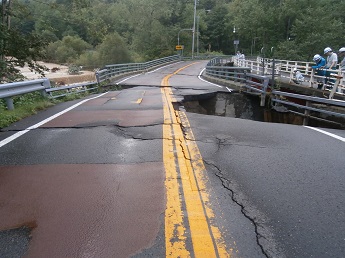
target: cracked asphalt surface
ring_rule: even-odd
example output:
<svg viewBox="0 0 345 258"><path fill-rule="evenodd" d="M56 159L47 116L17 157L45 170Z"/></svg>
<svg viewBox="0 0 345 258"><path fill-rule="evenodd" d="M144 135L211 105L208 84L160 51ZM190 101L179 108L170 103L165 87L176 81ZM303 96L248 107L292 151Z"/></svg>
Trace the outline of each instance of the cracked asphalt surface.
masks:
<svg viewBox="0 0 345 258"><path fill-rule="evenodd" d="M10 229L31 225L29 245L27 231L17 238L23 245L13 247L13 251L0 257L20 257L25 253L26 257L165 257L164 220L165 201L164 168L162 160L163 118L160 86L163 77L174 72L187 63L180 63L135 77L121 84L127 86L136 85L136 87L109 93L89 101L29 132L0 148L0 247L9 245L6 235ZM214 211L214 218L221 230L232 257L345 257L345 200L344 195L345 179L344 142L300 126L264 123L233 118L201 115L187 112L190 128L180 124L187 138L187 131L191 129L207 170L208 179L207 186L211 193L209 202ZM183 98L227 90L198 80L197 76L205 66L206 62L200 62L171 77L170 82L175 99L182 102ZM78 100L58 105L0 131L0 141L78 102ZM344 131L328 130L343 137Z"/></svg>

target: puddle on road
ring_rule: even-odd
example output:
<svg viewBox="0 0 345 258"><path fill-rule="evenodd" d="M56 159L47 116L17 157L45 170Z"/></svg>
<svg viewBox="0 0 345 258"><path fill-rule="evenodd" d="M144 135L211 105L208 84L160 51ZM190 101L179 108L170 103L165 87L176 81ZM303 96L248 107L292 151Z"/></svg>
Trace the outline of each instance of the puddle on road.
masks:
<svg viewBox="0 0 345 258"><path fill-rule="evenodd" d="M270 108L262 107L260 105L260 98L257 96L239 93L215 93L213 94L208 94L196 96L186 96L183 102L183 105L188 112L210 115L239 118L243 119L266 122L292 124L299 125L303 125L303 117L295 114L291 112L287 112L284 108L280 111L286 111L284 112L279 112ZM338 129L341 128L340 124L335 124L309 119L309 126L334 128Z"/></svg>
<svg viewBox="0 0 345 258"><path fill-rule="evenodd" d="M12 229L0 231L0 257L23 257L27 251L31 237L31 230L33 229L28 227L24 226L23 227Z"/></svg>

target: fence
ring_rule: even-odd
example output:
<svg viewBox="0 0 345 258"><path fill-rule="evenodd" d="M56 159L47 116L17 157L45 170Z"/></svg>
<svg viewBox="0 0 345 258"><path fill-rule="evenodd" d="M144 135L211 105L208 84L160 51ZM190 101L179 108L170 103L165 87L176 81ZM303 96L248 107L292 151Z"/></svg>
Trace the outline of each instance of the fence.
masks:
<svg viewBox="0 0 345 258"><path fill-rule="evenodd" d="M45 78L46 79L41 79L29 81L16 82L12 83L4 84L0 85L0 99L5 99L6 101L7 107L10 111L14 109L13 101L12 97L29 93L36 91L40 91L42 95L44 95L47 88L50 88L50 84L49 80Z"/></svg>
<svg viewBox="0 0 345 258"><path fill-rule="evenodd" d="M345 114L343 113L327 110L326 108L330 106L336 107L340 107L345 108L345 101L338 101L310 96L303 95L284 92L273 90L271 93L272 98L271 99L272 102L282 104L299 108L304 110L304 113L288 110L291 112L304 117L303 125L308 125L309 117L314 119L319 120L326 122L332 122L332 121L313 116L310 115L310 111L314 111L320 113L326 114L332 116L345 118ZM294 99L305 100L305 105L298 104L292 101L287 100L281 97L293 98ZM313 104L327 104L323 108L319 105L316 107L312 107Z"/></svg>
<svg viewBox="0 0 345 258"><path fill-rule="evenodd" d="M111 78L118 75L139 72L143 72L148 71L156 67L166 64L178 61L180 60L180 56L178 55L173 55L175 56L171 56L154 60L148 62L142 63L137 63L119 64L107 65L102 69L100 71L96 72L96 78L98 83L102 82Z"/></svg>
<svg viewBox="0 0 345 258"><path fill-rule="evenodd" d="M255 60L244 60L233 58L234 65L238 67L245 67L250 68L252 74L253 73L264 75L271 75L273 80L278 77L282 80L286 79L289 83L293 82L305 87L316 88L327 91L331 92L328 98L333 98L335 92L340 94L344 94L345 88L345 72L340 69L334 70L322 69L323 73L327 74L327 76L321 76L316 74L316 70L311 68L315 64L311 62L294 61L286 60L268 59L259 57ZM296 76L296 70L303 76L303 80L299 82Z"/></svg>
<svg viewBox="0 0 345 258"><path fill-rule="evenodd" d="M122 64L108 65L103 69L97 72L96 73L96 81L92 82L76 84L58 87L51 87L50 81L46 78L35 80L2 84L0 84L0 99L5 99L8 110L14 110L13 97L36 91L41 91L41 95L48 95L52 98L57 98L69 95L75 93L89 92L98 91L99 84L104 81L110 79L115 76L121 75L125 75L129 73L139 72L143 72L165 64L175 62L180 60L180 56L176 55L150 61L145 63L134 63Z"/></svg>
<svg viewBox="0 0 345 258"><path fill-rule="evenodd" d="M230 81L236 82L243 85L247 93L254 95L260 95L261 99L260 105L263 106L265 105L265 101L267 89L269 81L269 77L255 74L251 73L251 69L247 67L234 67L234 62L232 57L225 57L219 58L219 57L209 61L206 67L206 75L216 78L225 80Z"/></svg>

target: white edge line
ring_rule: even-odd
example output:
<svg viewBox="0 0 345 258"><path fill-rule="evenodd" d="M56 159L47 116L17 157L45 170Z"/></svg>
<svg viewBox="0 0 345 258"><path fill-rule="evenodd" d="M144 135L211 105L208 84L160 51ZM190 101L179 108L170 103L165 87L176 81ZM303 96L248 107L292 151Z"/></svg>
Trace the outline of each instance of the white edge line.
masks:
<svg viewBox="0 0 345 258"><path fill-rule="evenodd" d="M116 85L120 85L119 84L126 81L130 79L138 76L142 74L137 74L132 76L131 76L121 81L116 83Z"/></svg>
<svg viewBox="0 0 345 258"><path fill-rule="evenodd" d="M183 62L181 61L179 62L174 63L161 67L156 69L152 71L148 72L148 74L150 74L164 68L177 64Z"/></svg>
<svg viewBox="0 0 345 258"><path fill-rule="evenodd" d="M203 73L206 68L204 68L199 74L198 76L199 80L200 80L207 83L220 88L223 88L223 86L218 85L207 81L201 78L201 74Z"/></svg>
<svg viewBox="0 0 345 258"><path fill-rule="evenodd" d="M141 73L134 75L127 78L116 83L114 84L119 85L121 83L122 83L128 80L138 76L143 74ZM179 63L180 63L182 62L178 62L176 63L170 64L156 69L147 73L148 74L155 72L166 67Z"/></svg>
<svg viewBox="0 0 345 258"><path fill-rule="evenodd" d="M328 132L317 128L306 126L303 127L308 128L319 132L334 138L343 142L345 142L345 138L339 136Z"/></svg>
<svg viewBox="0 0 345 258"><path fill-rule="evenodd" d="M30 131L30 130L35 129L44 124L56 118L69 111L86 102L90 100L98 98L102 96L107 93L108 92L106 92L95 97L83 100L76 104L44 120L23 130L18 132L7 138L1 141L0 142L0 148L14 140Z"/></svg>

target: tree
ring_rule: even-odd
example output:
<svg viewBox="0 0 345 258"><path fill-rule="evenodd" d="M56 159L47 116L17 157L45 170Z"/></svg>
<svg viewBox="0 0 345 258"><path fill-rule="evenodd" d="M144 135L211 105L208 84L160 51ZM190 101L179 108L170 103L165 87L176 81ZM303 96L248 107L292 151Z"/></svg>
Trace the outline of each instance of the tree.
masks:
<svg viewBox="0 0 345 258"><path fill-rule="evenodd" d="M24 34L17 28L11 25L11 17L16 15L10 0L2 0L0 13L1 17L0 32L0 81L1 83L24 79L19 72L18 66L22 67L27 64L31 70L34 70L43 75L46 68L40 65L36 62L44 56L42 51L46 44L35 32Z"/></svg>
<svg viewBox="0 0 345 258"><path fill-rule="evenodd" d="M47 48L47 53L46 55L49 61L61 63L72 63L80 57L80 55L87 51L92 49L93 47L78 36L65 36L63 39L49 44Z"/></svg>
<svg viewBox="0 0 345 258"><path fill-rule="evenodd" d="M104 66L105 65L121 63L126 63L131 62L131 59L130 54L126 45L122 39L117 33L113 33L106 36L104 40L96 49L98 53L99 60L98 61L100 67Z"/></svg>

